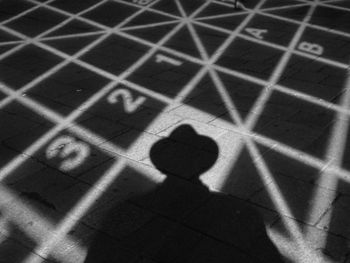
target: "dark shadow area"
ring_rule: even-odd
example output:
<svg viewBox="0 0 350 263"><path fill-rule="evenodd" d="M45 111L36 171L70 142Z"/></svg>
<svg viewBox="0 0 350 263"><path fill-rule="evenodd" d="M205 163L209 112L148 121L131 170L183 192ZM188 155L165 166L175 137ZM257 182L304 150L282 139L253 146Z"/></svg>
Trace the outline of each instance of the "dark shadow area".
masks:
<svg viewBox="0 0 350 263"><path fill-rule="evenodd" d="M208 137L199 135L190 125L182 125L173 131L168 138L160 140L151 148L150 155L152 161L156 168L168 176L165 181L152 191L143 195L135 196L124 202L118 204L109 211L104 218L101 226L90 246L85 263L100 262L245 262L283 262L279 253L267 236L263 221L259 213L238 199L222 194L212 192L199 180L199 176L209 169L217 160L219 153L218 145Z"/></svg>

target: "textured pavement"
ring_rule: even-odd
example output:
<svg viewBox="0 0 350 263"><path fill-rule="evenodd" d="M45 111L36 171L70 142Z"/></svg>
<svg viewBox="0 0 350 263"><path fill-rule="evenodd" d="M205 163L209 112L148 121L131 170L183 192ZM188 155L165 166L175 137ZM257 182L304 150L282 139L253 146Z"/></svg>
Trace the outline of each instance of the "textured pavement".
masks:
<svg viewBox="0 0 350 263"><path fill-rule="evenodd" d="M75 262L143 262L171 263L180 262L350 262L350 140L349 136L350 108L350 2L346 0L246 0L235 10L232 1L180 0L0 0L0 263Z"/></svg>

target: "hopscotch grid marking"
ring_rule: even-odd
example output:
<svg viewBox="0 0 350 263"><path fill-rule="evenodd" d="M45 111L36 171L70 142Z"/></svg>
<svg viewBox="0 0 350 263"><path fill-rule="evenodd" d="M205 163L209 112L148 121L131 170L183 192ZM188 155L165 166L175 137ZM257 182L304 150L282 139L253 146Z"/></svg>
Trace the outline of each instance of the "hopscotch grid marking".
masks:
<svg viewBox="0 0 350 263"><path fill-rule="evenodd" d="M12 21L17 19L29 13L38 9L46 4L47 3L35 2L35 5L32 7L8 19L1 22L0 21L0 25L1 25L12 22ZM51 2L56 1L54 0L49 0L48 3Z"/></svg>
<svg viewBox="0 0 350 263"><path fill-rule="evenodd" d="M326 108L332 108L337 109L338 108L336 104L336 107L334 107L331 105ZM300 54L304 55L304 53L298 51L298 53L302 53ZM318 101L317 97L316 99L315 97L315 101ZM127 37L127 35L122 35L125 37ZM194 61L198 63L198 60ZM172 50L170 49L168 50L166 51L168 51ZM308 94L304 94L307 96L308 96ZM135 40L136 42L136 39L132 39ZM180 54L178 53L177 53L178 55ZM323 103L320 104L323 105ZM152 42L151 45L153 44ZM146 44L145 42L144 44ZM199 62L201 62L200 60ZM101 72L100 73L101 75Z"/></svg>
<svg viewBox="0 0 350 263"><path fill-rule="evenodd" d="M10 50L0 55L0 60L1 60L11 55L17 51L27 46L27 45L35 43L36 40L38 40L48 34L60 28L66 24L67 23L75 19L79 15L75 14L70 15L72 16L66 16L67 18L55 26L41 33L37 36L33 38L30 38L27 36L10 28L6 27L5 27L3 23L0 23L0 28L4 30L5 32L16 35L24 41L24 43L12 50ZM98 6L104 2L109 1L107 0L103 0L99 3L94 5L88 9L88 10L93 7ZM88 11L84 10L80 13L84 13ZM38 4L38 3L34 1L33 0L34 4ZM48 3L56 0L52 0L48 2L46 3ZM44 3L40 3L40 5L44 5ZM33 2L30 0L25 0L28 1Z"/></svg>
<svg viewBox="0 0 350 263"><path fill-rule="evenodd" d="M70 222L68 218L67 220L63 220L63 222L59 224L59 227L58 227L60 235L52 235L52 237L48 243L50 243L42 246L37 250L44 252L38 254L43 254L46 250L47 252L47 247L49 247L49 252L52 248L49 246L53 246L59 239L60 236L65 235L68 231L70 229L74 226L76 222ZM90 192L85 195L84 196L81 200L82 204L78 205L71 210L73 210L72 214L78 214L77 218L81 218L84 213L89 209L93 200L92 198L95 198L95 195L93 191L95 189L91 189L91 195ZM101 178L97 184L98 186L100 181L103 185L105 180L107 179L108 184L102 188L105 189L110 184L113 179L113 174L112 174L112 178L108 178L108 176ZM123 169L125 165L123 162L119 161L116 165L120 168L117 170ZM36 262L36 258L27 258L29 259L25 262ZM207 2L197 9L197 11L200 11L202 7L203 8L209 3ZM167 34L162 40L166 41L166 37L169 36L171 37L171 34ZM182 24L186 23L183 21L177 29L181 28ZM113 168L111 173L115 173L114 169ZM157 51L156 47L153 51ZM193 13L194 16L197 13ZM173 31L176 32L175 28ZM69 217L70 215L72 213L69 213ZM79 207L83 207L82 209Z"/></svg>
<svg viewBox="0 0 350 263"><path fill-rule="evenodd" d="M45 3L37 2L31 3L34 4L33 7L30 8L8 19L3 21L0 23L0 27L1 27L6 24L12 22L12 21L22 17L29 13L38 9L41 7L45 6L45 4L52 2L56 0L50 0ZM0 55L0 60L1 60L12 54L18 50L22 48L28 44L28 37L24 38L21 39L23 39L22 41L23 43L21 45L14 48ZM13 35L11 33L7 32L8 33L11 35ZM27 2L29 1L27 0L26 0ZM106 1L108 0L104 0Z"/></svg>
<svg viewBox="0 0 350 263"><path fill-rule="evenodd" d="M63 58L63 61L58 64L54 67L43 74L39 76L26 85L20 89L15 92L18 94L20 94L34 87L34 86L48 77L54 74L67 65L72 62L78 65L83 66L83 61L77 61L78 57L84 54L97 45L102 42L112 34L111 31L105 31L105 34L100 37L82 49L74 55L69 55L58 50L46 44L39 41L41 37L59 28L66 23L66 20L50 29L42 33L35 38L31 39L30 42L36 46L50 52L55 55ZM136 17L146 9L141 8L132 15L127 18L115 27L122 27L126 23L127 23L135 17ZM11 32L21 38L26 39L26 36L16 31L1 25L0 26L3 30ZM91 65L87 64L85 68L89 70L98 74L102 71L96 67L91 68ZM0 102L1 107L11 102L13 100L12 96ZM111 74L99 74L111 80L116 79L115 75ZM79 16L72 14L67 20L71 20ZM82 11L81 13L88 12L90 8Z"/></svg>
<svg viewBox="0 0 350 263"><path fill-rule="evenodd" d="M301 26L298 31L290 45L290 47L293 47L293 45L296 45L298 41L296 41L297 38L301 36L306 27L306 24L305 26ZM317 5L316 5L318 1L315 1L313 6L310 10L308 14L304 19L304 21L307 21L312 14L316 9ZM254 116L251 114L249 114L246 123L248 123L250 127L253 127L254 123L255 122L250 120L254 120ZM275 74L272 76L276 77L271 79L272 83L274 83L279 79L281 74L278 71L278 67L276 76ZM267 102L268 99L266 99L262 96L270 97L265 95L267 95L271 94L273 89L269 89L271 90L269 93L269 90L259 98L263 98L262 102L263 101ZM261 113L263 108L261 106L261 112L259 107L258 109L259 109L258 113L260 114ZM328 180L324 177L319 179L322 181L326 180ZM312 211L315 211L317 204L312 208ZM284 63L282 65L284 64L284 68L287 64L288 60ZM316 195L317 198L318 194L319 196L320 190L319 190ZM257 112L254 109L253 112ZM258 118L257 116L256 121ZM309 215L312 216L312 215L313 214ZM340 134L335 134L338 135ZM338 164L340 163L335 163Z"/></svg>
<svg viewBox="0 0 350 263"><path fill-rule="evenodd" d="M151 11L155 13L161 14L165 16L170 17L176 20L183 18L184 17L174 15L174 14L169 13L159 10L155 8L151 8L154 6L153 2L144 6L140 5L139 5L135 3L119 0L111 0L111 1L126 5L133 6L138 8L142 7L146 7L149 11ZM38 0L33 0L36 1ZM207 1L209 0L204 0Z"/></svg>
<svg viewBox="0 0 350 263"><path fill-rule="evenodd" d="M301 22L297 20L290 19L280 16L267 13L264 12L259 10L256 10L256 14L257 13L261 15L271 17L279 20L284 21L290 22L295 24L300 25ZM348 33L341 31L331 29L324 27L313 24L308 24L309 27L325 31L344 36L350 37L350 33ZM92 20L86 19L88 18L79 17L78 19L82 21L82 22L89 23L96 26L100 26L101 28L101 24L98 23ZM71 14L69 12L61 10L61 9L50 6L50 9L57 12L63 12L63 14L67 15ZM149 10L165 15L168 15L168 13L152 8L152 6L149 6ZM232 5L226 4L222 2L213 1L211 1L216 3L230 6L232 9ZM241 13L243 14L248 14L251 9L247 9L248 11L245 11ZM118 0L111 0L120 3L125 3L124 1ZM28 1L38 3L36 0L26 0ZM309 2L308 2L306 2L309 7L313 4ZM103 25L102 26L102 28L108 29L109 28ZM175 16L176 20L180 17ZM133 5L138 6L135 4L130 4ZM349 12L350 14L350 10L346 10ZM227 14L230 16L233 14ZM238 12L237 14L234 15L238 15ZM199 18L194 18L197 19Z"/></svg>
<svg viewBox="0 0 350 263"><path fill-rule="evenodd" d="M15 41L10 41L2 42L1 41L0 46L4 46L13 45L23 44L23 41L21 40L13 40Z"/></svg>
<svg viewBox="0 0 350 263"><path fill-rule="evenodd" d="M350 37L350 32L346 32L330 28L325 27L320 25L308 23L308 27L335 34L347 37ZM256 10L256 12L260 15L269 17L274 18L279 20L288 22L299 25L301 22L298 20L296 20L268 13L260 10ZM212 0L215 2L219 4L224 4L224 3ZM350 9L346 9L348 10L343 10L345 11L350 13ZM311 6L313 4L310 2L306 2L310 4L307 4ZM321 3L317 5L319 6L323 5Z"/></svg>
<svg viewBox="0 0 350 263"><path fill-rule="evenodd" d="M246 136L247 133L251 133L253 131L246 130L239 114L234 104L230 99L226 89L224 85L215 71L216 70L210 69L211 76L217 89L233 121L237 123L239 130L243 131L243 135L242 138L244 142L239 141L234 154L234 160L231 169L237 162L237 158L240 154L243 148L243 147L247 146L249 152L253 159L257 159L261 160L258 163L254 162L261 179L264 183L269 194L273 202L278 213L284 215L293 215L286 202L282 194L280 194L280 190L273 178L273 177L256 146L249 136ZM284 217L281 218L289 234L296 244L298 244L298 248L311 254L310 249L306 248L302 235L300 228L295 224Z"/></svg>
<svg viewBox="0 0 350 263"><path fill-rule="evenodd" d="M43 36L47 35L54 31L63 27L81 15L82 15L88 12L97 8L101 5L108 1L109 0L102 0L102 1L87 8L77 14L72 14L68 16L69 15L64 15L65 19L61 22L40 34L40 35L29 39L39 39ZM46 3L44 6L44 8L49 10L52 11L48 8ZM55 11L52 12L56 13L59 14Z"/></svg>
<svg viewBox="0 0 350 263"><path fill-rule="evenodd" d="M326 32L335 34L346 37L350 37L350 33L330 28L325 27L320 25L310 23L306 23L309 28L318 29L318 30ZM301 22L299 20L295 20L291 19L281 16L276 15L261 11L257 11L260 15L269 17L277 19L283 21L289 22L295 24L300 25ZM350 15L350 10L348 10L347 11Z"/></svg>
<svg viewBox="0 0 350 263"><path fill-rule="evenodd" d="M303 22L299 27L294 36L289 44L288 49L278 63L275 68L272 76L268 81L269 83L267 87L265 87L262 93L257 100L251 111L251 113L247 116L246 121L246 125L249 129L253 129L253 128L258 120L258 116L262 113L266 103L267 103L273 91L273 86L277 84L289 62L293 54L292 52L295 48L299 42L307 26L307 22L311 17L314 11L315 11L316 5L313 5L305 16Z"/></svg>
<svg viewBox="0 0 350 263"><path fill-rule="evenodd" d="M190 19L186 19L186 26L190 33L191 37L195 44L197 49L200 54L201 58L205 64L208 59L208 55L204 47L191 22ZM185 11L179 0L175 0L176 5L177 5L180 12L183 16L187 18L186 12Z"/></svg>
<svg viewBox="0 0 350 263"><path fill-rule="evenodd" d="M339 7L341 6L336 6L329 4L325 1L326 2L320 2L317 4L318 6L329 7L337 9L340 9L346 11L350 11L350 9L349 8ZM222 2L219 0L211 0L214 2L221 5L225 6L232 7L232 4L227 4L229 3ZM313 3L313 2L306 0L295 0L301 3L297 5L299 5L303 3L306 5L312 5ZM246 10L251 10L253 9L249 8L245 7ZM261 8L260 8L260 10L265 10Z"/></svg>
<svg viewBox="0 0 350 263"><path fill-rule="evenodd" d="M328 162L330 166L341 166L344 156L346 144L348 138L349 132L350 116L338 113L333 128L329 143L328 150L326 154L326 162ZM311 218L317 215L317 212L324 203L330 203L324 201L333 201L336 196L337 192L330 192L333 193L329 196L323 196L321 187L313 195L312 200L315 205L313 206L311 212L310 210L309 217ZM328 170L322 171L316 183L322 186L326 186L331 189L336 189L338 182L338 178L331 173ZM341 105L345 108L348 108L350 105L350 77L348 77L346 84L346 89L342 97ZM326 238L323 238L322 245L326 245ZM329 228L330 218L327 223L327 227ZM312 235L309 231L305 235Z"/></svg>
<svg viewBox="0 0 350 263"><path fill-rule="evenodd" d="M239 141L237 146L235 156L239 156L244 146L247 146L248 150L254 159L260 158L260 163L256 164L258 173L260 174L260 178L263 180L267 190L272 198L273 202L278 213L283 214L293 215L289 209L287 203L284 199L278 187L274 181L273 177L268 168L264 162L261 155L257 149L256 145L249 137L250 136L243 136L244 143ZM225 87L214 70L210 71L213 80L219 93L223 100L230 115L234 122L236 122L240 129L244 131L244 134L252 132L249 130L245 131L245 128L240 116L233 102L230 100ZM286 227L289 234L295 242L299 244L298 246L301 250L305 250L305 245L302 238L300 238L302 235L300 230L297 225L287 221L282 217L283 222ZM235 165L237 161L235 161L231 166Z"/></svg>
<svg viewBox="0 0 350 263"><path fill-rule="evenodd" d="M86 109L86 103L83 103L75 112L77 113L81 112L82 109ZM115 76L114 77L113 79L116 81L112 81L111 84L107 85L107 87L108 87L115 82L119 84L120 78ZM17 94L13 97L18 97L19 99L23 99L23 98L18 91L17 92L13 92L14 93L16 93ZM136 11L136 15L134 14L136 17L138 12L142 12L148 8L145 7L143 8L141 8L137 13ZM51 111L47 111L53 114L50 115L54 116L57 116L57 114L50 110ZM67 60L71 60L73 59L71 58L75 56L67 56ZM1 176L1 178L3 178L5 173L1 172L3 173L0 172ZM128 75L128 71L131 74L130 72L131 68L130 68L125 71ZM74 110L73 112L68 116L74 116ZM95 94L97 98L99 93L98 91L96 94ZM92 97L90 97L89 101L92 100L93 95ZM157 48L157 46L155 46L154 49L155 51ZM131 19L127 18L129 19L124 20L124 22ZM159 0L154 2L152 3L157 3ZM123 22L118 25L119 26L121 26ZM13 91L10 90L11 93ZM87 50L89 47L88 45ZM100 99L99 97L97 100ZM100 38L103 39L103 37ZM138 60L141 61L141 60L142 59ZM100 92L100 93L104 93L102 92ZM102 94L101 97L103 96ZM87 51L86 49L85 51ZM146 55L145 57L147 57ZM170 33L169 34L170 36ZM111 88L112 90L112 87ZM35 110L35 107L34 108ZM68 117L67 118L68 120ZM11 165L10 166L11 168Z"/></svg>
<svg viewBox="0 0 350 263"><path fill-rule="evenodd" d="M310 6L311 5L310 1L309 3L300 3L296 4L292 5L294 4L283 6L272 7L264 8L259 9L263 12L275 11L287 9L291 9L295 8L302 7Z"/></svg>
<svg viewBox="0 0 350 263"><path fill-rule="evenodd" d="M287 214L291 214L288 210L288 204L284 201L283 196L279 194L280 192L278 187L262 158L259 152L256 147L252 141L248 140L244 137L245 144L247 144L249 151L251 155L260 159L257 169L260 172L267 175L270 179L271 183L267 185L268 190L270 190L270 195L276 197L277 194L277 198L272 198L278 211L281 209L283 214L284 210L287 209ZM218 90L219 88L219 93L222 97L231 116L231 118L241 126L241 121L239 116L233 104L230 100L221 81L219 80L217 75L212 71L212 75L214 74L216 80L216 86ZM292 55L292 52L287 51L282 57L273 72L269 82L274 85L280 77L285 68L289 61ZM302 235L299 231L299 228L294 224L289 221L287 221L282 218L286 227L290 229L290 233L291 235L298 245L299 249L304 250L305 245L303 239ZM298 30L295 34L289 46L289 50L293 50L296 45L299 41L306 26L301 25ZM268 91L265 94L263 91L261 96L260 94L258 101L261 102L260 98L264 98L265 96L271 89L264 89ZM306 21L311 14L313 9L309 10L308 15L305 16L304 21ZM239 148L236 152L240 152L243 146L243 143L239 142ZM250 124L250 121L252 114L249 114L246 123ZM254 125L247 125L250 131ZM264 4L263 0L260 4ZM310 253L309 249L305 249ZM261 106L263 110L264 105ZM264 175L260 177L265 178ZM271 186L274 189L270 189ZM255 104L260 105L262 104Z"/></svg>
<svg viewBox="0 0 350 263"><path fill-rule="evenodd" d="M296 149L290 146L277 141L271 138L257 133L251 132L250 133L249 129L245 135L252 137L253 140L262 145L281 154L301 163L316 169L322 170L326 168L330 171L336 174L340 178L350 182L350 172L339 166L331 166L323 160L318 158ZM219 126L219 128L227 130L232 131L237 134L244 135L241 129L236 127L235 125L232 125L228 128ZM214 123L210 125L216 126Z"/></svg>
<svg viewBox="0 0 350 263"><path fill-rule="evenodd" d="M306 26L300 25L298 29L294 35L288 47L288 50L283 55L280 60L275 67L267 85L263 89L258 98L255 102L248 115L246 118L245 125L246 128L251 131L253 130L254 126L259 119L273 91L273 87L278 81L285 69L289 61L292 56L292 53L288 51L292 51L295 47L299 41L304 31ZM314 8L310 8L303 20L303 22L307 22L315 7ZM255 151L257 150L251 147L255 146L250 144L251 146L249 147L250 151ZM239 153L244 147L241 145ZM266 167L264 163L260 164Z"/></svg>
<svg viewBox="0 0 350 263"><path fill-rule="evenodd" d="M147 28L151 28L164 25L168 25L176 23L180 23L179 22L178 20L172 20L174 21L169 21L154 23L143 25L132 26L126 27L121 28L122 31L131 30L142 29Z"/></svg>
<svg viewBox="0 0 350 263"><path fill-rule="evenodd" d="M292 213L288 207L287 203L284 199L282 194L280 194L280 190L273 178L273 177L254 143L248 136L243 136L244 143L239 142L238 148L236 152L238 156L243 148L246 144L251 155L260 159L257 169L262 180L264 181L266 174L270 181L269 185L265 179L265 184L269 193L269 195L274 197L272 199L278 212L281 214L287 214L292 215ZM238 127L246 134L246 130L239 114L233 102L227 93L226 89L215 71L208 64L210 77L213 80L217 90L225 105L233 121L237 123ZM290 235L298 245L299 249L311 253L310 249L306 249L300 228L295 224L282 217L282 219ZM208 56L199 37L194 29L192 24L188 21L188 26L190 30L190 33L193 39L198 39L195 43L204 60L209 61ZM233 42L238 36L238 31L232 34L236 37L232 37L229 42ZM178 0L175 1L177 3L181 12L183 12L182 8ZM251 16L246 20L254 19L254 10ZM261 1L256 8L263 4L266 1ZM216 59L214 54L212 61L215 61ZM273 79L274 74L273 72L272 77ZM248 132L252 132L249 129ZM281 61L283 61L282 57Z"/></svg>
<svg viewBox="0 0 350 263"><path fill-rule="evenodd" d="M15 201L17 195L11 191L7 188L0 185L0 208L7 213L6 220L10 220L16 223L19 228L24 232L31 236L36 242L40 240L38 236L43 235L47 235L54 226L40 215L36 213L34 207L28 204L24 205L24 204L20 202L16 202L16 205L12 205L10 210L8 204L8 200ZM76 241L66 237L60 244L63 248L62 250L68 249L71 247L75 247L74 251L76 255L80 255L84 251L83 247L79 246ZM31 222L38 222L34 224L29 228L24 226L28 225L28 220L25 220L29 217ZM65 259L64 256L66 255L62 255L59 259ZM27 217L23 217L23 213L25 213ZM31 253L36 254L32 250ZM35 254L39 257L40 255Z"/></svg>
<svg viewBox="0 0 350 263"><path fill-rule="evenodd" d="M350 11L350 9L345 7L338 6L330 4L328 3L337 3L335 2L320 2L320 4L318 6L326 7L330 8L335 9L346 11ZM297 0L300 1L306 2L308 0Z"/></svg>
<svg viewBox="0 0 350 263"><path fill-rule="evenodd" d="M60 40L75 38L78 38L90 36L100 35L106 32L104 31L98 31L94 32L91 32L75 34L71 34L63 35L53 36L41 37L40 40L41 41Z"/></svg>
<svg viewBox="0 0 350 263"><path fill-rule="evenodd" d="M217 15L205 16L200 16L195 18L194 20L211 20L221 18L231 17L238 16L247 15L250 13L247 11L232 11L232 13L226 13Z"/></svg>
<svg viewBox="0 0 350 263"><path fill-rule="evenodd" d="M299 55L303 57L317 60L329 65L344 69L350 68L349 67L349 65L344 63L332 60L328 58L310 54L305 52L300 51L296 49L292 51L294 54ZM243 39L247 40L254 43L260 44L264 46L270 47L281 51L285 51L289 49L288 48L282 45L267 41L268 40L259 39L252 37L243 33L239 33L238 36ZM194 21L195 24L200 25L204 27L213 29L221 32L226 34L230 34L232 31L218 27L214 25L208 24L204 22L198 21Z"/></svg>
<svg viewBox="0 0 350 263"><path fill-rule="evenodd" d="M247 135L252 137L260 143L268 147L278 147L280 152L288 156L292 156L295 159L302 162L307 158L312 161L309 161L314 167L319 168L323 168L327 163L312 156L308 155L303 152L294 149L290 147L279 142L277 142L272 139L268 137L265 137L253 132ZM82 128L73 124L66 129L68 129L72 132L81 137L86 139L86 137L80 135L82 134L88 134L89 132ZM335 169L340 176L348 180L349 180L350 174L348 171L340 169L338 172L338 167L330 167L334 170ZM108 151L119 154L122 152L114 146L112 144L103 147L109 150ZM105 144L104 139L96 139L93 134L88 136L88 138L96 142L92 143L97 146L102 142ZM38 108L38 112L46 111L51 111L44 107L40 107L40 105L34 102L32 108ZM28 98L19 98L26 106L30 105ZM232 130L240 134L240 129L236 129L234 125L232 125Z"/></svg>

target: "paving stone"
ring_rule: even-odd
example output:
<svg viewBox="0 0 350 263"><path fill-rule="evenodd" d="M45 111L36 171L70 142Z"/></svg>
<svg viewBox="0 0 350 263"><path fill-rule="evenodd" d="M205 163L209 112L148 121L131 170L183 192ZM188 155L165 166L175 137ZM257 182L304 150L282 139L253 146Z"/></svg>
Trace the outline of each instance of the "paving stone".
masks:
<svg viewBox="0 0 350 263"><path fill-rule="evenodd" d="M311 184L280 175L274 175L274 181L262 191L258 193L252 198L252 202L259 204L263 206L274 210L285 215L307 223L314 224L318 221L326 210L330 207L334 197L334 193L324 188L324 189ZM269 192L268 188L272 189L277 188L276 190L286 202L287 207L290 212L284 211L276 206L276 203L273 204L270 197L274 192ZM326 202L319 206L317 211L311 215L308 213L315 205L312 198L315 191L320 191L322 200L326 200ZM275 181L275 188L270 187Z"/></svg>
<svg viewBox="0 0 350 263"><path fill-rule="evenodd" d="M295 224L299 227L304 235L304 239L307 243L307 248L312 250L322 261L327 262L338 262L343 260L347 257L348 249L344 244L348 242L340 237L326 232L326 231L320 229L312 226L301 224L294 220L289 218L285 218L283 223L281 219L277 224L273 225L273 229L279 233L287 235L287 232L284 222ZM284 246L285 253L290 255L289 261L297 257L304 259L308 256L304 254L294 255L299 253L295 243L294 246L287 236L287 241ZM329 247L324 241L329 238ZM309 257L309 259L313 257ZM283 243L283 241L280 242Z"/></svg>
<svg viewBox="0 0 350 263"><path fill-rule="evenodd" d="M319 227L337 235L341 236L347 239L349 239L350 235L349 229L350 231L350 229L346 218L349 211L349 197L347 196L340 196L334 203L327 212L322 218L318 224ZM345 243L344 246L346 246Z"/></svg>

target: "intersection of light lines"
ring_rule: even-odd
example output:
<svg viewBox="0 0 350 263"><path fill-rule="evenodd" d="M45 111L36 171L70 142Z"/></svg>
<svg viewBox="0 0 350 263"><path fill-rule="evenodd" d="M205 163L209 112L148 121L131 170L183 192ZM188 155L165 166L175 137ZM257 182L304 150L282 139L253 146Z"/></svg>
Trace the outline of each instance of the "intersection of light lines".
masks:
<svg viewBox="0 0 350 263"><path fill-rule="evenodd" d="M30 83L15 93L5 86L0 87L9 97L5 103L2 102L2 107L11 101L17 100L33 109L38 106L44 113L45 117L56 123L56 127L36 143L25 153L33 154L60 131L67 128L82 138L95 141L98 146L104 139L77 125L74 121L84 109L87 109L105 95L119 83L127 83L126 77L131 74L158 50L164 50L168 52L203 65L203 69L198 72L183 90L175 99L164 98L170 108L174 103L178 104L187 95L208 71L213 79L232 118L237 123L233 127L242 137L252 156L261 161L256 164L263 178L273 179L268 169L255 145L255 141L260 141L295 155L299 151L289 151L288 147L278 142L268 140L252 131L252 128L258 119L256 112L261 113L272 90L276 88L289 92L290 89L276 85L277 81L293 52L300 36L307 23L307 19L299 23L301 28L288 49L283 50L287 53L277 67L273 75L268 82L251 77L258 82L266 87L254 107L253 114L249 114L245 124L241 119L233 103L225 93L225 88L216 71L222 69L214 64L217 59L226 49L231 42L237 37L239 33L255 14L260 12L257 8L248 11L249 16L236 31L230 33L229 37L212 58L209 57L191 23L195 23L192 18L210 1L206 3L189 18L185 17L184 10L181 10L181 3L176 0L180 11L184 17L179 19L179 25L165 36L162 40L155 44L133 37L126 32L118 31L136 15L123 22L115 28L109 29L79 16L88 10L85 10L77 15L72 15L66 12L47 5L52 1L41 3L31 0L29 1L40 6L49 7L53 10L62 12L72 20L74 18L97 25L105 32L103 36L73 56L69 56L40 42L40 38L49 32L44 32L38 37L26 40L26 36L20 34L1 24L1 28L21 38L25 41L38 46L64 58L63 62ZM65 119L54 112L36 102L20 95L35 85L71 62L79 64L112 80L102 91L95 95ZM118 77L111 74L80 60L79 57L96 45L104 40L108 35L114 33L150 46L151 50L131 67ZM90 206L92 201L96 200L104 192L96 192L96 189L105 189L108 184L112 182L122 168L130 162L125 158L115 164L96 185L100 185L88 192L66 218L59 225L52 238L46 241L44 246L40 246L36 251L41 255L47 255L57 241L65 237L66 233L74 226L76 220L82 217ZM188 26L195 42L202 56L201 61L162 46L173 34L183 26ZM317 159L311 156L306 157L316 162L318 168L328 166L339 176L349 179L349 172L341 169L338 163L332 164ZM288 208L275 184L271 184L270 194L274 200L278 211L283 214ZM321 100L322 106L336 110L342 114L348 116L349 112L347 105L338 106ZM4 167L13 167L0 172L4 177L9 174L23 162L19 161ZM163 96L146 90L146 88L131 83L129 87L138 89L158 98ZM308 95L300 94L300 97L320 104L320 99ZM232 74L245 79L245 74L229 70ZM111 152L122 152L113 145L109 144ZM233 154L233 160L239 155L242 145ZM155 1L149 6L141 7L140 13L159 1ZM295 234L297 227L291 224L291 232ZM62 23L48 31L50 32L63 25ZM29 258L27 262L37 262L33 259ZM297 240L302 241L301 232ZM320 3L315 0L314 7ZM156 125L157 120L150 125ZM74 215L72 220L69 215ZM342 128L343 134L346 128ZM1 57L11 54L10 52ZM261 1L260 6L265 2ZM347 65L337 65L343 67ZM138 140L142 141L142 137Z"/></svg>

